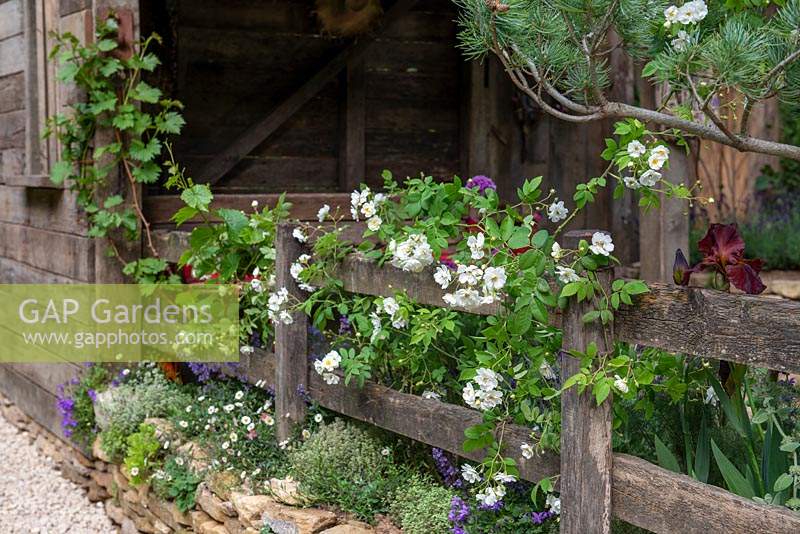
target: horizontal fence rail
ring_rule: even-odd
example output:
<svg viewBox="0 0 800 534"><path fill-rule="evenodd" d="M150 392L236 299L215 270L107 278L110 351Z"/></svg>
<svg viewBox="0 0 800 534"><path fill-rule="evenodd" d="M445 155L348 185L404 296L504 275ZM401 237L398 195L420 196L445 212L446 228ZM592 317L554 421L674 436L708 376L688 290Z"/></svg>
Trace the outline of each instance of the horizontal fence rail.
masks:
<svg viewBox="0 0 800 534"><path fill-rule="evenodd" d="M610 515L657 533L756 533L800 533L800 516L782 507L761 504L628 455L611 452L610 397L600 409L579 399L562 399L562 409L575 410L562 430L562 447L578 448L565 458L550 451L526 460L521 455L520 444L531 441L531 428L510 424L500 428L505 454L517 460L522 478L532 482L560 473L562 497L561 532L609 532ZM782 371L800 371L800 305L763 297L733 295L716 291L648 283L651 291L615 315L614 339L688 354L731 361ZM482 451L463 452L464 429L482 421L480 411L404 393L369 381L362 387L328 384L310 370L305 334L309 318L297 313L293 325L276 325L276 356L259 351L243 359L241 370L252 383L261 380L276 387L276 404L286 422L279 427L279 440L288 436L289 423L302 421L301 390L325 408L473 460L482 460ZM409 273L353 255L345 259L333 276L343 281L346 292L388 297L401 290L420 304L444 307L442 289L434 282L431 272ZM302 251L291 237L291 228L283 225L278 233L278 278L291 293L301 295L287 269ZM587 331L598 326L579 327L580 309L576 306L552 319L576 345L592 336ZM501 311L495 304L465 311L486 315ZM588 461L602 466L604 473L582 472ZM575 240L587 236L587 231L569 232L564 238ZM576 441L564 443L565 434Z"/></svg>

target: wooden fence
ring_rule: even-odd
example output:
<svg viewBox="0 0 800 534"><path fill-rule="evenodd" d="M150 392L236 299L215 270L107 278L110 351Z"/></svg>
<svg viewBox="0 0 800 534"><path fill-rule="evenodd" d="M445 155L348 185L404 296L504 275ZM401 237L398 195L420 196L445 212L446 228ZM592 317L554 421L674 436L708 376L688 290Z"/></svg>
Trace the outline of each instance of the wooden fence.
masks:
<svg viewBox="0 0 800 534"><path fill-rule="evenodd" d="M626 454L613 453L611 443L611 397L598 408L591 394L578 395L574 388L562 396L562 454L546 453L527 460L520 455L520 444L529 441L530 428L507 424L503 438L506 454L516 458L523 479L534 482L559 473L562 507L561 532L580 533L609 532L611 516L657 533L761 533L800 533L800 516L782 507L763 505ZM710 358L716 358L786 372L800 372L800 303L693 288L686 288L650 283L651 292L615 315L614 336L617 340ZM275 356L260 351L242 363L249 380L265 380L275 385L279 436L287 436L293 423L304 420L305 405L299 386L325 408L476 461L482 460L482 452L463 452L464 429L482 421L479 411L396 391L370 381L363 387L326 384L316 373L310 372L307 330L309 325L307 316L297 313L293 324L277 327ZM402 290L422 305L444 306L443 293L428 272L413 274L351 256L344 261L337 274L348 292L387 297ZM565 348L584 349L591 340L605 346L598 326L582 324L583 305L571 305L560 318ZM289 273L289 267L304 250L291 236L292 227L287 225L279 228L277 243L277 280L295 296L303 297ZM574 247L579 239L590 238L592 231L567 233L564 245ZM562 354L563 377L578 369L576 360ZM483 306L473 313L492 314L497 308Z"/></svg>

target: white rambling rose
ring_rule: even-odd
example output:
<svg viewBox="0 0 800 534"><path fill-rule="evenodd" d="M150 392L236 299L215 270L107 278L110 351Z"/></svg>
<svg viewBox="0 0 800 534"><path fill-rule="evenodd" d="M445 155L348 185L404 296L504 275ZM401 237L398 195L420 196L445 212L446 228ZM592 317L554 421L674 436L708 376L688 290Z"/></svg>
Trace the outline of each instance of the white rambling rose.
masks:
<svg viewBox="0 0 800 534"><path fill-rule="evenodd" d="M562 249L560 245L556 242L554 241L552 246L551 248L551 252L550 254L553 259L557 261L561 258L562 254Z"/></svg>
<svg viewBox="0 0 800 534"><path fill-rule="evenodd" d="M473 380L477 383L482 390L486 391L496 389L499 383L498 375L493 370L486 368L477 368L475 376Z"/></svg>
<svg viewBox="0 0 800 534"><path fill-rule="evenodd" d="M563 201L561 201L557 199L547 208L547 213L549 218L551 222L556 223L567 218L569 212L565 206Z"/></svg>
<svg viewBox="0 0 800 534"><path fill-rule="evenodd" d="M572 282L580 281L580 278L572 268L559 265L555 269L558 280L565 284Z"/></svg>
<svg viewBox="0 0 800 534"><path fill-rule="evenodd" d="M471 465L466 463L461 466L462 478L468 483L472 484L480 482L481 478L479 474L475 468Z"/></svg>
<svg viewBox="0 0 800 534"><path fill-rule="evenodd" d="M485 288L489 291L486 291L490 293L502 290L506 284L507 278L505 268L501 266L502 267L488 267L484 272L483 280Z"/></svg>
<svg viewBox="0 0 800 534"><path fill-rule="evenodd" d="M452 280L452 274L450 270L447 266L443 265L439 265L434 273L433 277L436 283L443 289L447 289L450 284Z"/></svg>
<svg viewBox="0 0 800 534"><path fill-rule="evenodd" d="M376 215L369 218L367 222L367 226L370 231L377 232L380 228L382 224L382 219Z"/></svg>
<svg viewBox="0 0 800 534"><path fill-rule="evenodd" d="M520 448L522 456L526 459L530 459L534 456L534 452L535 452L533 448L530 444L526 443L520 444Z"/></svg>
<svg viewBox="0 0 800 534"><path fill-rule="evenodd" d="M665 24L666 27L670 27L674 23L678 22L679 9L676 5L671 5L664 10Z"/></svg>
<svg viewBox="0 0 800 534"><path fill-rule="evenodd" d="M561 508L561 503L560 498L552 494L549 494L546 499L546 505L549 509L551 511L556 514L560 514Z"/></svg>
<svg viewBox="0 0 800 534"><path fill-rule="evenodd" d="M490 410L502 403L503 392L499 390L491 390L487 391L483 390L479 393L480 401L479 405L481 410Z"/></svg>
<svg viewBox="0 0 800 534"><path fill-rule="evenodd" d="M295 228L292 234L295 239L299 242L302 243L306 243L307 241L307 237L300 228Z"/></svg>
<svg viewBox="0 0 800 534"><path fill-rule="evenodd" d="M317 214L317 218L319 222L323 222L328 215L331 209L329 205L325 203L319 210Z"/></svg>
<svg viewBox="0 0 800 534"><path fill-rule="evenodd" d="M623 182L625 186L631 189L635 190L641 187L641 185L638 180L634 176L630 175L623 176Z"/></svg>
<svg viewBox="0 0 800 534"><path fill-rule="evenodd" d="M485 241L485 237L483 233L479 233L468 237L467 242L468 247L471 253L471 258L474 260L478 260L482 259L486 255L483 249Z"/></svg>
<svg viewBox="0 0 800 534"><path fill-rule="evenodd" d="M646 151L645 147L639 140L635 140L628 143L627 148L627 152L630 157L634 158L638 158L642 156Z"/></svg>
<svg viewBox="0 0 800 534"><path fill-rule="evenodd" d="M655 186L662 177L662 174L651 169L644 172L639 178L639 183L643 186L647 187L651 187Z"/></svg>
<svg viewBox="0 0 800 534"><path fill-rule="evenodd" d="M374 216L376 211L375 206L372 202L365 202L361 207L361 212L365 217L369 218Z"/></svg>
<svg viewBox="0 0 800 534"><path fill-rule="evenodd" d="M614 249L615 248L610 235L602 232L595 232L592 237L592 245L589 247L591 252L598 255L609 256Z"/></svg>
<svg viewBox="0 0 800 534"><path fill-rule="evenodd" d="M459 264L457 271L459 283L470 286L474 286L477 285L483 276L483 271L477 265L469 265Z"/></svg>
<svg viewBox="0 0 800 534"><path fill-rule="evenodd" d="M628 393L629 389L626 379L622 378L618 375L615 375L614 387L620 392L624 394Z"/></svg>
<svg viewBox="0 0 800 534"><path fill-rule="evenodd" d="M339 383L340 379L341 378L337 375L332 373L326 373L322 375L324 381L329 385L336 385Z"/></svg>

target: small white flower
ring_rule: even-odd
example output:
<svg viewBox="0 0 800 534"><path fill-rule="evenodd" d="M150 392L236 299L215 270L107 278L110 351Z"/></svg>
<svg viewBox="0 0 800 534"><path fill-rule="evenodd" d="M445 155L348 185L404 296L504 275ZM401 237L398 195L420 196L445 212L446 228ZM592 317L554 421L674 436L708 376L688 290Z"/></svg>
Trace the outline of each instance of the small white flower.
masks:
<svg viewBox="0 0 800 534"><path fill-rule="evenodd" d="M137 467L133 467L130 469L130 473L132 477L134 477L138 476L139 472L139 468Z"/></svg>
<svg viewBox="0 0 800 534"><path fill-rule="evenodd" d="M233 404L228 404L223 407L223 410L228 413L232 412L235 408L235 405Z"/></svg>
<svg viewBox="0 0 800 534"><path fill-rule="evenodd" d="M674 23L678 22L679 8L675 5L671 5L664 10L665 24L666 27L670 27Z"/></svg>
<svg viewBox="0 0 800 534"><path fill-rule="evenodd" d="M598 255L609 256L614 249L615 248L610 235L602 232L595 232L592 237L592 245L589 247L591 252Z"/></svg>
<svg viewBox="0 0 800 534"><path fill-rule="evenodd" d="M539 372L541 376L547 380L555 380L557 377L552 367L548 363L548 362L543 360L539 368Z"/></svg>
<svg viewBox="0 0 800 534"><path fill-rule="evenodd" d="M479 474L475 468L472 465L464 463L461 468L461 474L463 479L467 482L472 484L480 482L481 478Z"/></svg>
<svg viewBox="0 0 800 534"><path fill-rule="evenodd" d="M260 293L264 291L264 288L262 283L260 279L256 278L252 280L251 279L250 286L256 293Z"/></svg>
<svg viewBox="0 0 800 534"><path fill-rule="evenodd" d="M560 514L561 508L561 503L560 498L552 494L549 494L546 499L546 505L549 509L551 511L556 514Z"/></svg>
<svg viewBox="0 0 800 534"><path fill-rule="evenodd" d="M307 241L307 237L302 230L298 227L296 227L293 231L292 235L298 242L302 243L306 243Z"/></svg>
<svg viewBox="0 0 800 534"><path fill-rule="evenodd" d="M618 375L615 375L614 387L620 392L624 394L628 393L629 389L626 379L622 378Z"/></svg>
<svg viewBox="0 0 800 534"><path fill-rule="evenodd" d="M498 376L493 370L486 368L478 368L473 382L477 383L482 390L487 391L496 389L499 383Z"/></svg>
<svg viewBox="0 0 800 534"><path fill-rule="evenodd" d="M479 408L479 400L476 392L472 383L468 382L464 387L462 391L462 397L464 401L469 407Z"/></svg>
<svg viewBox="0 0 800 534"><path fill-rule="evenodd" d="M662 145L658 145L652 149L650 155L648 159L648 164L651 170L659 171L668 160L669 156L669 150L666 146Z"/></svg>
<svg viewBox="0 0 800 534"><path fill-rule="evenodd" d="M683 30L679 30L677 37L672 40L670 44L677 51L683 51L688 46L689 42L689 35Z"/></svg>
<svg viewBox="0 0 800 534"><path fill-rule="evenodd" d="M183 466L185 462L183 458L179 456L175 458L175 463L180 466Z"/></svg>
<svg viewBox="0 0 800 534"><path fill-rule="evenodd" d="M385 312L392 318L399 310L399 305L396 300L392 297L385 297L382 302L382 307Z"/></svg>
<svg viewBox="0 0 800 534"><path fill-rule="evenodd" d="M387 457L391 454L391 450L387 447L384 447L381 451L382 456Z"/></svg>
<svg viewBox="0 0 800 534"><path fill-rule="evenodd" d="M553 259L557 261L562 257L562 249L560 245L558 243L554 241L551 250L550 254Z"/></svg>
<svg viewBox="0 0 800 534"><path fill-rule="evenodd" d="M213 415L215 412L216 414L217 408L214 406L210 406L207 411L207 412L209 415Z"/></svg>
<svg viewBox="0 0 800 534"><path fill-rule="evenodd" d="M245 415L240 420L241 424L245 425L246 426L250 424L251 424L252 421L250 417Z"/></svg>
<svg viewBox="0 0 800 534"><path fill-rule="evenodd" d="M709 386L706 391L706 394L704 400L704 404L710 404L717 407L718 401L718 397L713 387Z"/></svg>
<svg viewBox="0 0 800 534"><path fill-rule="evenodd" d="M241 400L244 396L244 392L241 390L239 390L235 393L234 398L236 401Z"/></svg>
<svg viewBox="0 0 800 534"><path fill-rule="evenodd" d="M182 420L179 422L179 426L182 428L188 428L189 424L187 421L183 420Z"/></svg>
<svg viewBox="0 0 800 534"><path fill-rule="evenodd" d="M292 324L294 320L291 314L286 310L281 310L279 314L279 319L281 323L287 325Z"/></svg>
<svg viewBox="0 0 800 534"><path fill-rule="evenodd" d="M382 224L382 219L376 215L371 217L367 221L367 226L370 231L377 232L380 228Z"/></svg>
<svg viewBox="0 0 800 534"><path fill-rule="evenodd" d="M522 456L526 459L531 459L534 455L535 451L531 445L527 443L520 444L520 448Z"/></svg>
<svg viewBox="0 0 800 534"><path fill-rule="evenodd" d="M251 207L254 209L256 209L258 207L259 203L257 200L253 200L251 203Z"/></svg>
<svg viewBox="0 0 800 534"><path fill-rule="evenodd" d="M170 445L170 441L168 439L163 445L163 449L166 450L168 450Z"/></svg>
<svg viewBox="0 0 800 534"><path fill-rule="evenodd" d="M322 414L316 414L314 417L314 421L317 423L322 423L323 419L323 418Z"/></svg>
<svg viewBox="0 0 800 534"><path fill-rule="evenodd" d="M578 281L581 279L572 268L559 265L555 269L556 274L559 280L560 281L565 284Z"/></svg>
<svg viewBox="0 0 800 534"><path fill-rule="evenodd" d="M565 206L563 201L561 201L557 199L547 208L547 213L549 218L551 222L556 223L567 218L569 212Z"/></svg>
<svg viewBox="0 0 800 534"><path fill-rule="evenodd" d="M260 419L268 426L273 426L274 424L274 419L271 415L267 414L266 414Z"/></svg>
<svg viewBox="0 0 800 534"><path fill-rule="evenodd" d="M366 218L370 218L374 216L376 212L374 203L370 202L365 202L361 207L361 214L365 216Z"/></svg>
<svg viewBox="0 0 800 534"><path fill-rule="evenodd" d="M317 214L317 218L319 222L323 222L328 215L331 209L329 205L325 204L319 209Z"/></svg>
<svg viewBox="0 0 800 534"><path fill-rule="evenodd" d="M634 175L627 175L623 177L623 182L625 186L631 189L635 190L641 187L641 185Z"/></svg>
<svg viewBox="0 0 800 534"><path fill-rule="evenodd" d="M627 152L630 157L634 158L638 158L642 156L646 151L645 147L639 140L635 140L628 143L627 148Z"/></svg>
<svg viewBox="0 0 800 534"><path fill-rule="evenodd" d="M492 409L502 403L503 392L499 390L483 390L479 392L480 402L480 409L487 411Z"/></svg>
<svg viewBox="0 0 800 534"><path fill-rule="evenodd" d="M639 183L643 186L647 187L651 187L655 186L662 177L662 174L651 169L646 171L641 175L639 179Z"/></svg>
<svg viewBox="0 0 800 534"><path fill-rule="evenodd" d="M282 449L286 449L288 445L290 440L288 439L279 442L279 448Z"/></svg>
<svg viewBox="0 0 800 534"><path fill-rule="evenodd" d="M487 289L489 293L502 290L506 283L507 279L505 268L501 266L502 267L489 267L485 269L483 279L485 288Z"/></svg>
<svg viewBox="0 0 800 534"><path fill-rule="evenodd" d="M469 236L467 240L467 245L470 250L471 254L471 258L475 260L480 260L486 255L483 249L485 241L485 237L483 233L478 233L478 234Z"/></svg>
<svg viewBox="0 0 800 534"><path fill-rule="evenodd" d="M192 406L190 405L188 406L187 406L185 410L187 412L185 413L190 413L192 409Z"/></svg>
<svg viewBox="0 0 800 534"><path fill-rule="evenodd" d="M126 368L124 369L123 369L121 373L123 376L127 376L130 372L130 369Z"/></svg>
<svg viewBox="0 0 800 534"><path fill-rule="evenodd" d="M504 473L496 473L493 477L495 481L503 483L511 483L516 482L517 478L515 476Z"/></svg>
<svg viewBox="0 0 800 534"><path fill-rule="evenodd" d="M481 268L475 265L467 265L459 264L457 271L459 283L470 286L476 286L483 276L483 272Z"/></svg>
<svg viewBox="0 0 800 534"><path fill-rule="evenodd" d="M450 270L447 266L443 265L439 265L434 273L434 280L443 290L448 288L452 280L452 274Z"/></svg>
<svg viewBox="0 0 800 534"><path fill-rule="evenodd" d="M337 375L332 373L326 373L321 376L323 376L323 380L329 385L336 385L339 383L340 379L341 378Z"/></svg>
<svg viewBox="0 0 800 534"><path fill-rule="evenodd" d="M301 436L303 440L306 440L310 438L311 437L311 433L310 430L306 429L303 429L301 433Z"/></svg>
<svg viewBox="0 0 800 534"><path fill-rule="evenodd" d="M253 354L254 350L255 349L251 346L247 345L243 345L240 349L240 354L247 356Z"/></svg>
<svg viewBox="0 0 800 534"><path fill-rule="evenodd" d="M238 436L235 432L231 432L229 436L231 442L235 442L234 443L238 441Z"/></svg>
<svg viewBox="0 0 800 534"><path fill-rule="evenodd" d="M430 400L440 400L442 396L435 392L430 390L427 390L422 393L422 398Z"/></svg>

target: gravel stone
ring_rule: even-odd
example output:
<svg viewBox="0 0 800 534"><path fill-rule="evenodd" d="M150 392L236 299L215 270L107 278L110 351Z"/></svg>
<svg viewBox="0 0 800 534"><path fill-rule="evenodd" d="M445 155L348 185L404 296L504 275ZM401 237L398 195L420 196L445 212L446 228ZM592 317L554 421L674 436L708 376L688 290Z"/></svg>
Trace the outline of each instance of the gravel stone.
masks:
<svg viewBox="0 0 800 534"><path fill-rule="evenodd" d="M0 523L3 534L110 534L118 532L105 513L101 503L90 503L83 489L62 477L52 459L41 454L33 444L29 434L21 432L0 415Z"/></svg>

